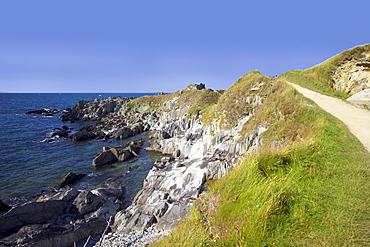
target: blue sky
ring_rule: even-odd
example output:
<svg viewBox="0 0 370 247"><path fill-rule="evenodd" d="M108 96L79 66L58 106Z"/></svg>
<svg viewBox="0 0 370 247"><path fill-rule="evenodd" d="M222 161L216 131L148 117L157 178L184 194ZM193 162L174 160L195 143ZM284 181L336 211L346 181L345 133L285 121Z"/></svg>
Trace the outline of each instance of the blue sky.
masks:
<svg viewBox="0 0 370 247"><path fill-rule="evenodd" d="M190 0L186 1L133 1L115 0L105 1L85 0L69 1L14 0L0 2L0 91L11 92L171 92L185 88L188 84L202 82L210 89L226 89L241 76L251 70L258 69L265 75L278 75L292 69L305 69L315 65L344 50L370 42L370 34L368 30L370 1L366 0L338 1L329 0L293 1L229 1Z"/></svg>

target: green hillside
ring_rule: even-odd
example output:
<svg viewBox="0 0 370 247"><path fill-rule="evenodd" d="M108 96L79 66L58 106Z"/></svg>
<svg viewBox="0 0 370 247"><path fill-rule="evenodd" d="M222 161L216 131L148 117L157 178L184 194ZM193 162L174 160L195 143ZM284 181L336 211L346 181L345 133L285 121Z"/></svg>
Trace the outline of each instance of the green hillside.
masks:
<svg viewBox="0 0 370 247"><path fill-rule="evenodd" d="M289 72L277 78L263 76L257 71L253 71L242 77L227 90L219 95L212 95L211 106L203 105L198 99L198 112L204 124L217 120L224 128L235 125L235 121L242 116L250 114L251 118L244 127L245 134L261 124L269 129L263 135L263 147L260 153L246 156L238 166L222 179L208 182L207 193L201 196L194 205L188 218L184 219L171 235L159 242L154 246L363 246L370 245L369 182L370 155L353 135L348 130L345 125L324 111L311 101L305 98L285 82L286 79L315 90L331 94L341 95L330 89L330 85L323 83L329 79L328 74L331 68L347 57L362 53L355 49L341 54L309 70ZM259 99L262 103L252 109L248 99Z"/></svg>
<svg viewBox="0 0 370 247"><path fill-rule="evenodd" d="M279 76L280 79L284 79L314 91L331 96L342 98L348 98L350 95L345 92L340 92L334 89L333 88L333 83L332 72L340 65L344 62L350 60L350 59L370 62L370 59L364 54L370 52L370 44L366 44L368 45L359 46L349 50L347 50L311 68L304 70L295 70L289 71Z"/></svg>

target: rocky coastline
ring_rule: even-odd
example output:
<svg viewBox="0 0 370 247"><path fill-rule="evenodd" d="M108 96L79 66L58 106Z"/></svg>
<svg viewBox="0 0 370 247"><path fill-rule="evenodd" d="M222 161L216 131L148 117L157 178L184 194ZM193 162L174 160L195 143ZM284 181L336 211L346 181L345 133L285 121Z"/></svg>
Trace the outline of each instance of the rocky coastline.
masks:
<svg viewBox="0 0 370 247"><path fill-rule="evenodd" d="M241 156L247 153L258 152L261 145L261 135L267 128L260 126L246 134L241 133L244 125L253 113L240 117L236 125L224 130L219 123L203 124L199 115L189 115L192 105L181 103L181 93L168 98L156 105L151 102L155 100L132 102L135 100L119 97L81 101L72 108L65 111L60 119L64 122L85 121L93 124L78 130L72 130L65 126L54 130L53 138L65 138L75 142L97 139L102 141L110 139L125 139L147 131L155 131L151 137L149 151L159 152L169 156L157 161L147 175L142 188L128 207L123 207L124 184L119 178L114 181L109 181L103 186L94 190L77 190L72 184L80 177L74 174L65 177L72 182L62 183L53 190L40 195L32 201L1 212L0 221L5 223L0 227L0 244L4 246L71 246L75 243L84 242L88 238L106 233L107 225L109 234L103 236L104 240L96 245L109 246L119 242L127 245L136 243L143 246L159 237L169 233L187 213L194 200L204 191L206 181L224 176L238 161ZM99 167L122 161L137 155L142 146L142 140L137 140L125 147L105 147L92 162L92 166ZM201 84L189 85L186 90L213 92ZM261 100L254 100L250 102L251 107L261 104ZM35 114L46 114L41 111Z"/></svg>

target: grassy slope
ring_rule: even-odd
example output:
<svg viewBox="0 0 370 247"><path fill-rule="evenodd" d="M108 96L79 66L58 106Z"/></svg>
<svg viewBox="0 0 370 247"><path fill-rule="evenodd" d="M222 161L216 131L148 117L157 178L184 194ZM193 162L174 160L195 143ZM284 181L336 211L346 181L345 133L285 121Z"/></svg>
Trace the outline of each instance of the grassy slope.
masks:
<svg viewBox="0 0 370 247"><path fill-rule="evenodd" d="M333 89L333 81L331 77L331 72L336 68L343 62L349 59L363 59L363 53L370 51L370 44L366 44L368 45L359 46L349 50L343 52L331 58L320 64L306 70L295 70L289 71L284 74L279 76L279 78L295 83L304 87L312 90L326 95L333 96L345 99L350 96L343 92L339 92Z"/></svg>
<svg viewBox="0 0 370 247"><path fill-rule="evenodd" d="M239 165L224 178L210 182L208 188L209 192L201 197L194 206L188 218L183 220L174 233L154 246L273 246L352 246L369 244L369 174L370 156L358 141L343 124L322 110L312 102L304 98L291 87L281 81L273 81L264 91L264 103L260 106L246 126L247 130L260 124L270 126L263 136L264 148L260 154L246 157ZM247 88L266 79L253 72L248 74L230 88ZM275 151L270 149L270 143L274 140L283 141L286 147ZM212 112L222 108L228 94L228 89L222 96ZM251 92L245 91L245 95Z"/></svg>
<svg viewBox="0 0 370 247"><path fill-rule="evenodd" d="M143 108L148 111L153 110L159 110L163 108L165 102L177 98L177 107L185 104L190 107L188 111L189 117L198 117L200 111L208 107L215 105L218 101L221 95L222 95L222 91L214 91L210 89L201 90L191 89L186 89L184 90L180 90L174 93L165 95L145 96L135 99L123 105L122 112L128 112L135 111L139 108Z"/></svg>

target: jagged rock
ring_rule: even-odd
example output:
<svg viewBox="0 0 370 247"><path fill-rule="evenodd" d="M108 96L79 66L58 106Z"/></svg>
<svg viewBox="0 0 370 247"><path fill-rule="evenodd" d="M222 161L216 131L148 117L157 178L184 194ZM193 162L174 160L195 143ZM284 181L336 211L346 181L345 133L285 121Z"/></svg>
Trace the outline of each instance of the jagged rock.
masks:
<svg viewBox="0 0 370 247"><path fill-rule="evenodd" d="M159 151L166 154L171 154L175 157L190 157L184 160L178 160L172 157L165 157L156 162L144 181L143 188L136 196L132 204L125 210L117 213L112 230L119 234L137 230L141 231L150 226L158 230L171 230L186 213L191 202L195 200L203 188L205 181L209 179L217 179L225 175L243 154L254 151L260 146L260 136L266 130L262 126L241 138L238 134L249 117L242 118L235 127L229 130L214 132L213 126L204 126L198 121L187 119L184 115L176 119L169 121L161 126L151 140L149 150ZM170 138L163 138L163 133L167 133Z"/></svg>
<svg viewBox="0 0 370 247"><path fill-rule="evenodd" d="M110 135L112 137L110 138L119 139L125 139L134 135L133 133L134 133L131 128L127 127L122 127L124 128L121 128L117 130Z"/></svg>
<svg viewBox="0 0 370 247"><path fill-rule="evenodd" d="M52 200L51 201L39 202L31 202L15 207L14 207L4 214L0 216L0 232L5 232L24 225L33 224L39 224L43 223L57 215L61 213L66 206L66 202L62 201Z"/></svg>
<svg viewBox="0 0 370 247"><path fill-rule="evenodd" d="M117 113L120 109L122 104L128 102L133 99L132 97L128 98L118 97L110 97L106 99L101 99L83 100L79 101L72 109L68 109L68 111L64 113L61 117L62 121L95 121L100 120L105 117L112 113Z"/></svg>
<svg viewBox="0 0 370 247"><path fill-rule="evenodd" d="M171 157L165 157L160 161L163 165L163 169L158 169L155 165L151 170L145 180L143 188L134 199L132 205L125 210L118 213L115 218L115 222L112 227L116 233L127 233L132 230L143 230L151 226L155 223L164 228L168 224L164 222L171 222L171 227L179 222L177 221L183 216L184 210L177 210L176 207L187 208L189 203L196 198L202 189L205 182L206 174L205 166L203 165L203 161L199 160L194 161L190 164L178 165L178 161ZM171 209L171 214L166 212ZM175 204L176 206L172 208ZM167 216L163 218L166 214Z"/></svg>
<svg viewBox="0 0 370 247"><path fill-rule="evenodd" d="M92 191L86 191L78 192L76 188L62 189L59 191L48 191L37 198L35 202L11 210L3 216L0 217L0 233L7 237L0 240L0 246L71 246L74 242L78 242L85 239L89 236L97 235L102 233L107 224L107 220L114 216L117 211L121 209L121 202L117 199L122 197L123 192L122 185L117 185L116 188L99 188Z"/></svg>
<svg viewBox="0 0 370 247"><path fill-rule="evenodd" d="M132 136L134 136L143 132L144 131L144 127L142 123L136 123L138 124L134 124L132 128L131 126Z"/></svg>
<svg viewBox="0 0 370 247"><path fill-rule="evenodd" d="M58 192L52 191L48 191L35 198L34 201L39 202L54 200L63 201L67 203L76 198L79 193L77 189L75 188L67 188L69 189L65 189L57 191Z"/></svg>
<svg viewBox="0 0 370 247"><path fill-rule="evenodd" d="M115 149L111 149L104 151L101 153L93 160L92 165L94 167L100 167L111 164L117 162L118 162L118 151Z"/></svg>
<svg viewBox="0 0 370 247"><path fill-rule="evenodd" d="M94 133L85 131L79 131L77 132L70 137L72 139L70 140L77 141L82 141L92 139L96 137L96 135Z"/></svg>
<svg viewBox="0 0 370 247"><path fill-rule="evenodd" d="M63 127L53 129L52 137L57 136L62 137L66 137L68 136L71 129L74 129L70 127L63 125L65 126L61 126Z"/></svg>
<svg viewBox="0 0 370 247"><path fill-rule="evenodd" d="M123 194L123 190L121 186L120 188L100 188L90 191L94 194L102 198L104 198L107 200L110 198L120 199L121 198Z"/></svg>
<svg viewBox="0 0 370 247"><path fill-rule="evenodd" d="M166 133L168 132L162 131L160 133L160 137L164 139L167 139L171 138L170 134Z"/></svg>
<svg viewBox="0 0 370 247"><path fill-rule="evenodd" d="M141 149L141 147L137 146L130 146L129 145L128 150L133 156L139 156L139 153Z"/></svg>
<svg viewBox="0 0 370 247"><path fill-rule="evenodd" d="M174 228L180 221L182 219L186 216L189 210L188 204L192 203L191 202L190 199L189 201L181 202L175 202L172 204L170 204L170 207L166 212L161 218L161 219L155 227L156 230L161 231L170 231L174 229Z"/></svg>
<svg viewBox="0 0 370 247"><path fill-rule="evenodd" d="M140 138L141 139L138 139L126 144L125 146L127 147L130 146L142 146L144 143L145 142L144 139Z"/></svg>
<svg viewBox="0 0 370 247"><path fill-rule="evenodd" d="M12 207L2 202L4 201L0 200L0 212L4 212L9 211Z"/></svg>
<svg viewBox="0 0 370 247"><path fill-rule="evenodd" d="M365 89L370 88L370 77L369 62L362 62L355 59L352 59L345 61L340 65L332 72L333 84L334 89L348 93L357 93Z"/></svg>
<svg viewBox="0 0 370 247"><path fill-rule="evenodd" d="M78 212L82 215L90 213L98 209L102 202L102 198L94 194L89 191L84 190L79 194L73 202L72 204L77 208Z"/></svg>
<svg viewBox="0 0 370 247"><path fill-rule="evenodd" d="M25 226L21 228L18 232L4 239L0 240L0 245L5 247L16 246L26 246L43 247L47 246L60 247L73 246L73 244L89 237L101 234L104 230L106 226L106 220L101 220L99 221L95 221L72 224L61 225L53 224L42 224L44 225L37 224L29 226Z"/></svg>
<svg viewBox="0 0 370 247"><path fill-rule="evenodd" d="M76 181L86 176L86 174L81 174L69 173L64 177L63 178L61 183L58 187L57 185L57 189L59 189L68 185L74 184Z"/></svg>
<svg viewBox="0 0 370 247"><path fill-rule="evenodd" d="M131 157L133 157L134 156L132 152L129 149L129 148L125 149L124 149L120 152L119 157L119 161L123 162L124 161L125 161Z"/></svg>
<svg viewBox="0 0 370 247"><path fill-rule="evenodd" d="M51 135L54 137L55 136L63 137L67 137L69 134L69 132L67 130L63 129L62 129L58 131L57 131Z"/></svg>
<svg viewBox="0 0 370 247"><path fill-rule="evenodd" d="M53 116L53 114L61 113L62 112L61 110L53 109L38 109L40 110L35 110L27 112L25 113L28 114L40 114L44 115Z"/></svg>
<svg viewBox="0 0 370 247"><path fill-rule="evenodd" d="M109 148L103 147L103 152L99 154L98 155L93 161L92 164L93 167L100 167L111 164L117 162L122 162L133 156L138 156L144 141L143 139L139 139L126 144L127 148Z"/></svg>

